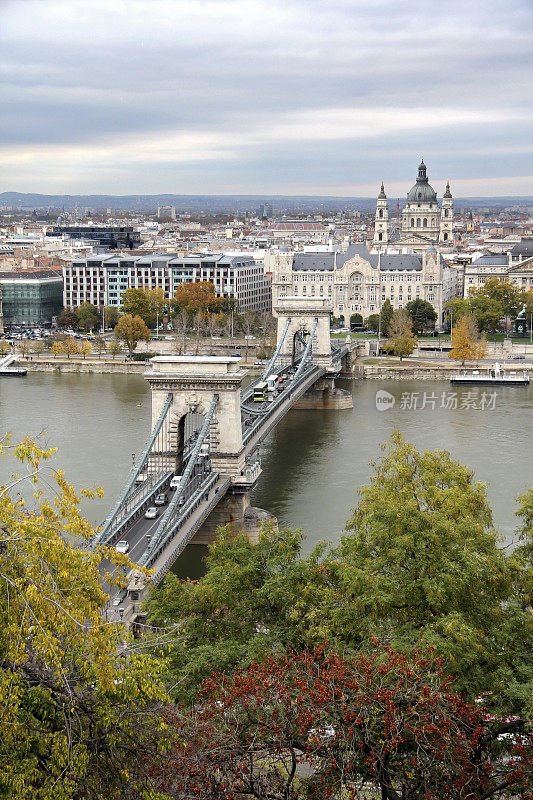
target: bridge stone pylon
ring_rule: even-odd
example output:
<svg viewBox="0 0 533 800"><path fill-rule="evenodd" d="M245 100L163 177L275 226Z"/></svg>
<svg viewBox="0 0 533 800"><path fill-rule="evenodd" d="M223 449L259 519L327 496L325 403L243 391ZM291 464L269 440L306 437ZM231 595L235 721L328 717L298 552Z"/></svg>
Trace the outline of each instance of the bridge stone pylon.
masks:
<svg viewBox="0 0 533 800"><path fill-rule="evenodd" d="M244 465L241 418L241 387L246 371L239 369L239 357L191 356L157 356L151 359L152 371L143 374L150 385L152 394L152 427L158 419L168 394L172 392L172 402L168 412L170 422L164 447L175 461L177 472L180 468L180 455L183 450L184 420L187 414L194 413L206 416L216 394L218 399L211 425L210 442L212 468L222 474L235 475L240 473Z"/></svg>
<svg viewBox="0 0 533 800"><path fill-rule="evenodd" d="M332 360L330 334L330 319L333 308L332 302L328 297L287 296L278 298L276 306L273 310L277 320L277 339L279 343L288 322L288 328L280 352L281 362L287 364L294 360L296 338L298 333L310 334L316 320L317 322L312 348L314 362L321 366L330 367Z"/></svg>

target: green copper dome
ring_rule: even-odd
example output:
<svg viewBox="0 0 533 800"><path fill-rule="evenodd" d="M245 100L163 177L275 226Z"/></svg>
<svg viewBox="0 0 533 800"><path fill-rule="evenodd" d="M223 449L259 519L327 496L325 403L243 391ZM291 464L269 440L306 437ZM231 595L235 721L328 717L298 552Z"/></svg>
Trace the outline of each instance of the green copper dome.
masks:
<svg viewBox="0 0 533 800"><path fill-rule="evenodd" d="M435 191L428 182L426 171L426 166L422 158L422 160L418 168L418 175L416 183L410 190L407 195L407 203L437 203L437 196Z"/></svg>

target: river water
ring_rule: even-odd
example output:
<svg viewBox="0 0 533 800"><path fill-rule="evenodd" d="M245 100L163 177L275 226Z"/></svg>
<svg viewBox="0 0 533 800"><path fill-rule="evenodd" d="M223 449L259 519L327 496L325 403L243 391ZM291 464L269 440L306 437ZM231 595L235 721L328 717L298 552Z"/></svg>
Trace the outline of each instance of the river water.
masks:
<svg viewBox="0 0 533 800"><path fill-rule="evenodd" d="M367 484L372 473L370 462L380 457L380 446L396 428L420 449L448 449L454 458L474 469L476 478L486 483L496 525L507 543L514 542L516 495L533 485L533 387L500 387L494 394L491 387L457 387L455 399L450 397L451 387L446 381L367 381L343 382L342 387L353 392L354 409L334 411L291 411L261 445L262 475L252 497L252 504L273 512L281 526L301 527L306 533L306 550L322 539L337 542L357 500L359 488ZM32 373L25 378L0 378L0 432L12 431L15 439L25 434L40 435L43 440L58 447L58 454L43 469L44 488L51 487L52 468L61 466L75 486L104 486L105 500L85 502L82 507L92 523L102 522L130 470L133 456L140 453L150 430L150 390L141 375L95 375ZM196 572L197 555L191 552L184 556L180 571ZM9 458L0 462L0 483L5 483L13 466ZM384 412L376 408L376 392L388 392ZM31 503L31 488L21 490Z"/></svg>

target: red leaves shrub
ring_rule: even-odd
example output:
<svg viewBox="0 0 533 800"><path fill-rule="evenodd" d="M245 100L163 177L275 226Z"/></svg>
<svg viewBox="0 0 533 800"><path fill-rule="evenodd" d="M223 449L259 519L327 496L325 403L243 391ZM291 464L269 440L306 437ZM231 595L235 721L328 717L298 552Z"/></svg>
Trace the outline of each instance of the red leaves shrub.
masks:
<svg viewBox="0 0 533 800"><path fill-rule="evenodd" d="M442 800L499 797L506 787L523 800L532 796L528 785L532 767L531 740L522 735L494 760L489 757L489 749L500 731L524 732L523 720L489 726L481 713L452 692L439 662L419 653L410 658L377 645L373 653L346 658L328 650L292 656L273 656L229 676L214 673L201 687L197 705L192 710L172 709L167 714L169 737L165 757L153 764L152 778L157 789L175 798L264 798L286 800L308 797L320 799L361 797L367 800L378 790L381 800Z"/></svg>

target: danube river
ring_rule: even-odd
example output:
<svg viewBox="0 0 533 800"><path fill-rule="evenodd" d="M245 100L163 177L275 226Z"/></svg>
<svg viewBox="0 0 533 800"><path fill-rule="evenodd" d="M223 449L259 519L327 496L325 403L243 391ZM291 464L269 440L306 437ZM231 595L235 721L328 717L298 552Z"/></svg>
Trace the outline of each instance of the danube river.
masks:
<svg viewBox="0 0 533 800"><path fill-rule="evenodd" d="M380 457L380 446L396 428L420 449L448 449L454 458L474 469L477 478L486 483L497 527L508 544L514 540L516 495L533 485L533 387L500 387L494 395L490 387L479 387L476 397L468 394L472 387L457 387L456 397L450 397L451 387L446 381L369 381L344 382L343 387L353 391L354 409L337 411L291 411L264 442L261 451L263 473L252 496L252 504L271 511L282 525L301 527L307 535L306 550L322 538L337 542L357 500L358 490L368 482L372 472L370 461ZM140 375L93 375L33 373L22 379L0 378L0 431L12 431L15 438L25 434L40 435L51 445L58 446L58 454L43 470L44 487L51 486L52 467L62 467L75 486L104 486L105 500L84 503L85 514L95 523L101 522L128 474L134 455L140 453L150 430L150 389ZM0 482L4 484L13 465L9 458L0 462ZM384 405L387 410L376 409L376 391L388 391ZM25 489L24 494L31 499L31 489Z"/></svg>

